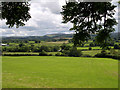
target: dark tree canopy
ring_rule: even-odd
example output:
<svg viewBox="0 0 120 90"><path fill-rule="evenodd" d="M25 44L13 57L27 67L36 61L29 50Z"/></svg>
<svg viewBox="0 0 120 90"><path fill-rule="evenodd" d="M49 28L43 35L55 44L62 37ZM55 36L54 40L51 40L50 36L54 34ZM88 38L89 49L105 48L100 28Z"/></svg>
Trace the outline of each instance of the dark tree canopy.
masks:
<svg viewBox="0 0 120 90"><path fill-rule="evenodd" d="M120 1L117 2L120 4Z"/></svg>
<svg viewBox="0 0 120 90"><path fill-rule="evenodd" d="M114 10L116 6L111 4L110 2L67 2L66 5L63 6L61 14L62 14L63 18L63 23L67 23L69 22L73 23L73 28L69 29L72 30L76 31L75 32L73 39L74 43L74 45L81 44L90 38L91 34L97 34L96 39L97 43L101 44L101 48L102 46L103 48L107 46L107 40L109 39L111 31L112 32L116 30L112 27L117 24L116 19L112 16L115 14L115 10Z"/></svg>
<svg viewBox="0 0 120 90"><path fill-rule="evenodd" d="M31 17L29 12L30 8L29 6L31 5L27 2L2 2L2 19L6 19L6 25L10 26L8 27L10 28L14 26L16 26L18 28L19 26L23 26L26 24L23 22L27 22Z"/></svg>

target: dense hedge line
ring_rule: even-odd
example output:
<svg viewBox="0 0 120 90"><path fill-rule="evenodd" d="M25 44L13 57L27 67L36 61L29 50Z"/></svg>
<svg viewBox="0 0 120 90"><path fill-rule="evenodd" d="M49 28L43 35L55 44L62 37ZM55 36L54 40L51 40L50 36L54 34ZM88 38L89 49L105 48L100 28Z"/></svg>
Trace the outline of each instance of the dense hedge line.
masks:
<svg viewBox="0 0 120 90"><path fill-rule="evenodd" d="M2 56L54 56L51 54L40 54L42 55L38 54L2 54Z"/></svg>
<svg viewBox="0 0 120 90"><path fill-rule="evenodd" d="M120 56L118 55L114 55L114 56L109 54L99 53L95 55L95 57L104 58L111 58L120 60Z"/></svg>
<svg viewBox="0 0 120 90"><path fill-rule="evenodd" d="M59 46L47 46L41 45L43 46L36 46L32 45L28 46L30 45L19 44L19 46L6 46L2 47L2 51L5 52L41 52L43 50L47 52L56 52L61 49L60 48Z"/></svg>
<svg viewBox="0 0 120 90"><path fill-rule="evenodd" d="M54 56L51 54L2 54L2 56ZM98 53L100 54L97 54L93 57L104 58L111 58L120 60L120 56L113 56L108 54L104 54ZM69 56L71 55L67 55L63 53L59 54L61 53L57 53L57 54L54 55L57 56ZM93 56L87 55L81 55L82 58L83 57L91 57ZM80 56L76 56L72 55L72 57L80 57Z"/></svg>
<svg viewBox="0 0 120 90"><path fill-rule="evenodd" d="M2 56L40 56L37 54L2 54Z"/></svg>

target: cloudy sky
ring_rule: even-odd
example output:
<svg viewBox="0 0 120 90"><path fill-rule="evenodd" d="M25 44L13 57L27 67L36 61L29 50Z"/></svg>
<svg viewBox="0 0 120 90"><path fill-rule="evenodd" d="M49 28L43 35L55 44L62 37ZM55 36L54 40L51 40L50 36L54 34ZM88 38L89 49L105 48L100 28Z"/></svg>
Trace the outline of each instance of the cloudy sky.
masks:
<svg viewBox="0 0 120 90"><path fill-rule="evenodd" d="M0 23L2 26L1 30L0 31L1 33L2 31L2 36L40 36L48 34L59 33L66 33L64 34L72 33L72 32L68 30L72 27L72 24L69 23L67 24L60 23L62 22L62 18L61 13L60 15L62 5L66 4L65 3L65 0L41 0L37 1L39 0L35 0L31 2L30 11L30 12L32 18L27 22L26 21L26 25L17 29L16 28L12 28L10 29L5 25L5 21L0 21ZM115 17L117 18L117 13ZM117 9L116 7L116 11L118 11ZM116 0L114 0L115 3ZM116 29L117 31L117 26Z"/></svg>

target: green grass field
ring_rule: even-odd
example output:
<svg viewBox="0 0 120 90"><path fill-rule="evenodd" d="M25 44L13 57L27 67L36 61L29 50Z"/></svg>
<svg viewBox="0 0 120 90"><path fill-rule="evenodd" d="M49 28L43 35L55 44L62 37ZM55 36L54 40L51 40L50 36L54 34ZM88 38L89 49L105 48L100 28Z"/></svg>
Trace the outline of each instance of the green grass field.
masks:
<svg viewBox="0 0 120 90"><path fill-rule="evenodd" d="M78 47L76 48L81 50L84 49L89 49L89 47ZM102 49L99 47L90 47L93 49Z"/></svg>
<svg viewBox="0 0 120 90"><path fill-rule="evenodd" d="M103 50L90 50L88 51L82 51L83 55L86 55L84 54L92 56L96 55L96 54L101 52Z"/></svg>
<svg viewBox="0 0 120 90"><path fill-rule="evenodd" d="M3 77L2 75L3 85L2 83L3 88L117 88L118 86L118 61L113 59L103 58L95 58L75 57L65 57L45 56L30 56L12 57L4 56L2 57L2 61Z"/></svg>

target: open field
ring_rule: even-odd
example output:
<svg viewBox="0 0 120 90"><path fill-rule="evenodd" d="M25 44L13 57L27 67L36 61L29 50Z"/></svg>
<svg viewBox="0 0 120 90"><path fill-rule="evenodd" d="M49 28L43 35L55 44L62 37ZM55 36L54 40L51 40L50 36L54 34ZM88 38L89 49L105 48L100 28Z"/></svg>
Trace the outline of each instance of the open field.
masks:
<svg viewBox="0 0 120 90"><path fill-rule="evenodd" d="M13 57L3 56L2 64L3 64L3 88L117 88L118 86L118 61L113 59L103 58L97 58L69 57L65 57L45 56L29 56Z"/></svg>
<svg viewBox="0 0 120 90"><path fill-rule="evenodd" d="M83 55L86 55L84 54L92 56L96 55L96 54L101 52L101 50L90 50L88 51L82 51Z"/></svg>
<svg viewBox="0 0 120 90"><path fill-rule="evenodd" d="M76 48L81 50L84 49L89 49L89 47L80 47ZM102 49L99 47L90 47L93 49Z"/></svg>
<svg viewBox="0 0 120 90"><path fill-rule="evenodd" d="M41 42L40 45L44 45L51 46L57 46L55 45L59 46L63 44L64 43L68 43L68 41L59 41L55 42Z"/></svg>
<svg viewBox="0 0 120 90"><path fill-rule="evenodd" d="M99 53L101 53L102 50L89 50L85 51L82 51L82 54L85 55L86 54L87 55L94 56ZM108 53L110 53L110 51L108 50L105 51ZM118 52L118 50L116 50L114 51Z"/></svg>

